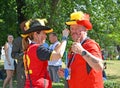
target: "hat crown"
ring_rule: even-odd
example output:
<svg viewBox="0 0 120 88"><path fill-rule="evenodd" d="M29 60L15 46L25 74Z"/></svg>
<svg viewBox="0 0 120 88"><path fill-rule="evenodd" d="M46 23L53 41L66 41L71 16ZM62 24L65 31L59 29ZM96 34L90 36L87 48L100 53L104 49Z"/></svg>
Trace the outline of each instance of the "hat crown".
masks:
<svg viewBox="0 0 120 88"><path fill-rule="evenodd" d="M45 23L47 23L47 20L45 19L35 19L33 20L32 19L28 20L25 24L25 28L23 29L27 30L31 28L33 28L39 26L45 26Z"/></svg>
<svg viewBox="0 0 120 88"><path fill-rule="evenodd" d="M84 13L80 11L78 12L73 12L70 16L70 20L82 20L84 17Z"/></svg>
<svg viewBox="0 0 120 88"><path fill-rule="evenodd" d="M81 20L89 20L89 15L82 12L83 11L77 11L79 12L75 12L71 13L70 18L70 20L76 20L74 21Z"/></svg>
<svg viewBox="0 0 120 88"><path fill-rule="evenodd" d="M30 28L33 27L41 26L45 26L45 23L47 23L47 20L45 19L34 19L36 20L32 20L30 23Z"/></svg>
<svg viewBox="0 0 120 88"><path fill-rule="evenodd" d="M30 28L37 27L38 26L42 26L42 25L39 21L35 20L33 20L30 24Z"/></svg>

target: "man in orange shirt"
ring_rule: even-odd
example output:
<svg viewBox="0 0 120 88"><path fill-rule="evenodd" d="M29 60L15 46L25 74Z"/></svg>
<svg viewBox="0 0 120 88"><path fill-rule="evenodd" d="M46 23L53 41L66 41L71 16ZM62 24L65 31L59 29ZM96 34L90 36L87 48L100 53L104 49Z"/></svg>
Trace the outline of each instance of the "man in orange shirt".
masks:
<svg viewBox="0 0 120 88"><path fill-rule="evenodd" d="M67 67L69 70L69 79L68 77L67 81L69 88L103 88L102 71L103 70L102 57L101 51L99 45L93 40L88 37L87 36L87 31L92 29L92 25L89 20L89 15L84 13L80 11L78 12L76 12L72 13L70 17L71 21L65 23L70 26L70 31L73 42L74 41L68 54L68 63ZM60 76L63 75L63 71L61 70L58 71L58 72Z"/></svg>

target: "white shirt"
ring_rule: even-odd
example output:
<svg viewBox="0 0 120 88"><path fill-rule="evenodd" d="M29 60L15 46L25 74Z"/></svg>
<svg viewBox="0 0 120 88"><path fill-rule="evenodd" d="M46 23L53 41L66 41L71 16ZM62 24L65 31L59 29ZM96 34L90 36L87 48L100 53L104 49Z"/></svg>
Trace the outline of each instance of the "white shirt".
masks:
<svg viewBox="0 0 120 88"><path fill-rule="evenodd" d="M61 57L60 59L51 61L48 61L48 65L57 66L63 65L62 64L62 62ZM54 50L56 46L61 42L57 41L55 43L50 45L49 49Z"/></svg>

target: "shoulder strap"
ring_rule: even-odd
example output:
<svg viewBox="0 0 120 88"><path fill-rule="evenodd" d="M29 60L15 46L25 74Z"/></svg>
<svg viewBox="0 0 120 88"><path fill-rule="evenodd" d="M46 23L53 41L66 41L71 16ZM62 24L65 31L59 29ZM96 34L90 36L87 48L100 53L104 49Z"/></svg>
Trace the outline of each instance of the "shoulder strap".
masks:
<svg viewBox="0 0 120 88"><path fill-rule="evenodd" d="M68 66L67 64L68 67L71 65L75 58L74 58L76 54L73 54L71 58L68 62ZM81 44L82 46L86 41L87 40L90 38L88 36Z"/></svg>
<svg viewBox="0 0 120 88"><path fill-rule="evenodd" d="M29 73L27 74L30 82L30 88L33 88L32 81L30 75L29 69L27 63L27 58L26 54L27 56L27 52L24 53L26 61L25 63L27 72Z"/></svg>

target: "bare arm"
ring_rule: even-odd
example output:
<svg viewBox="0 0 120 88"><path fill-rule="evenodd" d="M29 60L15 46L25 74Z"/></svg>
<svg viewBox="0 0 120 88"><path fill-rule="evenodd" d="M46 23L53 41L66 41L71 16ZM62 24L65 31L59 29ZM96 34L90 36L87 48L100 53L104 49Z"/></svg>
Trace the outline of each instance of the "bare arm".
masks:
<svg viewBox="0 0 120 88"><path fill-rule="evenodd" d="M63 30L63 36L62 41L56 48L52 53L50 59L51 60L56 60L60 58L62 58L63 55L66 47L67 41L68 40L64 38L67 38L69 34L69 30L68 29L64 29L66 30Z"/></svg>
<svg viewBox="0 0 120 88"><path fill-rule="evenodd" d="M60 45L56 47L56 48L52 53L50 59L51 60L59 60L57 59L62 58L63 55L66 47L67 42L68 41L64 40L60 43Z"/></svg>
<svg viewBox="0 0 120 88"><path fill-rule="evenodd" d="M102 58L98 58L93 55L83 48L80 43L76 43L76 41L72 46L72 51L81 55L82 55L82 52L85 51L86 53L87 54L83 56L83 57L90 66L97 71L103 70L103 62Z"/></svg>
<svg viewBox="0 0 120 88"><path fill-rule="evenodd" d="M97 71L102 70L103 70L103 60L94 56L90 53L87 51L85 52L87 52L86 55L83 56L83 58L87 61L89 65Z"/></svg>
<svg viewBox="0 0 120 88"><path fill-rule="evenodd" d="M5 57L8 62L9 66L11 64L10 61L8 54L8 49L9 47L7 42L5 45Z"/></svg>

